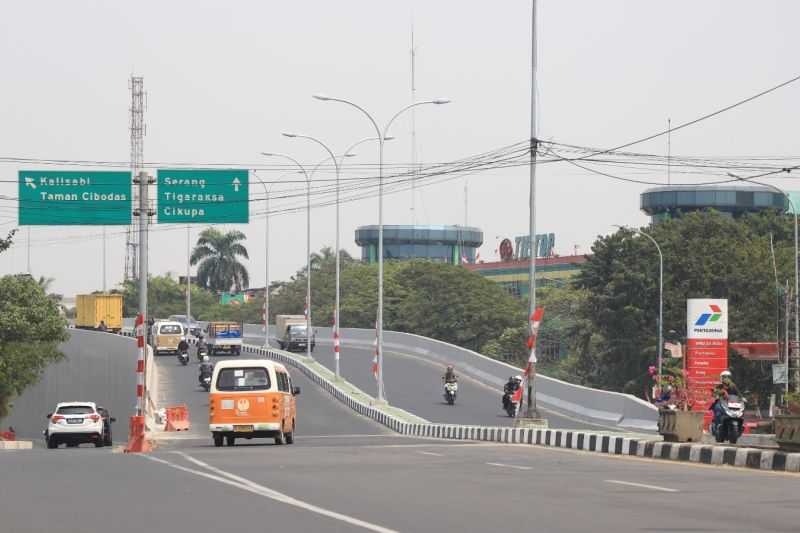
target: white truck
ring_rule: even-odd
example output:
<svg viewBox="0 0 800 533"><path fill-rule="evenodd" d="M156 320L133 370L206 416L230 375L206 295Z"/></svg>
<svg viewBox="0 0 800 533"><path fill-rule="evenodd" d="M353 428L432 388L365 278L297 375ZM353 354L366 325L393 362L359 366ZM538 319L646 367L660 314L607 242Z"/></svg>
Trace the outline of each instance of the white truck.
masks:
<svg viewBox="0 0 800 533"><path fill-rule="evenodd" d="M280 348L289 351L305 351L309 341L309 337L307 329L306 319L304 315L276 315L276 336ZM313 353L315 346L315 333L312 326L310 340L310 349Z"/></svg>

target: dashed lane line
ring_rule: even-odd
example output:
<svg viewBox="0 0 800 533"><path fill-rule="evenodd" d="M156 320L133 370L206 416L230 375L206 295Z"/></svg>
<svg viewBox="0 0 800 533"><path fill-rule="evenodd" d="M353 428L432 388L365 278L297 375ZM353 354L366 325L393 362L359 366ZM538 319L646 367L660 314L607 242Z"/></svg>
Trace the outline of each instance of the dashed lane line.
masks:
<svg viewBox="0 0 800 533"><path fill-rule="evenodd" d="M486 464L492 466L503 468L506 468L518 470L530 470L533 468L532 467L513 465L502 463L487 462Z"/></svg>
<svg viewBox="0 0 800 533"><path fill-rule="evenodd" d="M624 481L616 480L612 480L603 480L607 483L629 486L638 488L642 488L651 490L663 492L674 493L679 492L679 490L665 487L658 486Z"/></svg>

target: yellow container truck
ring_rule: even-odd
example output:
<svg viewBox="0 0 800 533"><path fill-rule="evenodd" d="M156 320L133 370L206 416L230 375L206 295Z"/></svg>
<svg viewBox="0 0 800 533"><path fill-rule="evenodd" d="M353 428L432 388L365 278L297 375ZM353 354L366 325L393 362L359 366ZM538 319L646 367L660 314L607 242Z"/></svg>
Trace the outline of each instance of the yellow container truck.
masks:
<svg viewBox="0 0 800 533"><path fill-rule="evenodd" d="M103 331L118 332L122 329L123 311L123 296L119 294L91 294L87 295L76 295L76 305L77 311L75 324L76 328Z"/></svg>

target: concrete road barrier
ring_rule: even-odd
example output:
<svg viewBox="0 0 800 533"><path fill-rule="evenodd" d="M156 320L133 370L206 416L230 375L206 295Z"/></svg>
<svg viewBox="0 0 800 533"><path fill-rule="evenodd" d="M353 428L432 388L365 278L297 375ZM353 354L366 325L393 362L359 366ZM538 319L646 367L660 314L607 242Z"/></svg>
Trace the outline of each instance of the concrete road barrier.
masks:
<svg viewBox="0 0 800 533"><path fill-rule="evenodd" d="M18 441L0 441L0 450L14 450L33 449L33 442L28 440L26 441Z"/></svg>

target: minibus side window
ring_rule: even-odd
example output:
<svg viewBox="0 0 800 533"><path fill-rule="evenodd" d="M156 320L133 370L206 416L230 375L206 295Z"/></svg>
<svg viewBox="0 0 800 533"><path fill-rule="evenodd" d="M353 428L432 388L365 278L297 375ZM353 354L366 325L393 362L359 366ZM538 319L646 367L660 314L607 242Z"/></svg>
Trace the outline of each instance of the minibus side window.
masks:
<svg viewBox="0 0 800 533"><path fill-rule="evenodd" d="M284 372L278 372L277 374L278 390L284 392L290 392L287 376Z"/></svg>

